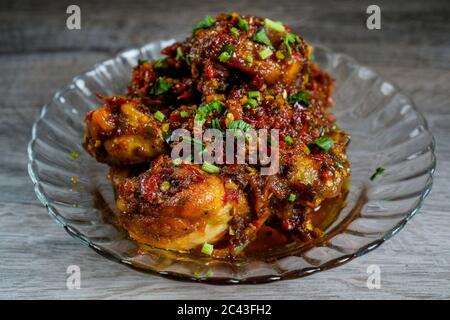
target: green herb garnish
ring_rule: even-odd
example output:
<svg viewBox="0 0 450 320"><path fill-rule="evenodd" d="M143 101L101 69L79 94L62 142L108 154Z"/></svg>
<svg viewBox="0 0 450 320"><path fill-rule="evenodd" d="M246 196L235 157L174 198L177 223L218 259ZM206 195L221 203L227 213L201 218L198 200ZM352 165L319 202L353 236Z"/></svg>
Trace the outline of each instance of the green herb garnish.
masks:
<svg viewBox="0 0 450 320"><path fill-rule="evenodd" d="M230 31L234 36L238 37L240 34L239 30L235 27L232 27L230 30Z"/></svg>
<svg viewBox="0 0 450 320"><path fill-rule="evenodd" d="M238 27L242 30L246 31L247 33L249 30L249 25L247 21L240 17L238 17L239 21L238 22Z"/></svg>
<svg viewBox="0 0 450 320"><path fill-rule="evenodd" d="M178 62L178 60L186 58L184 56L184 54L183 49L181 47L177 47L176 52L176 56L175 58Z"/></svg>
<svg viewBox="0 0 450 320"><path fill-rule="evenodd" d="M262 59L264 60L271 56L273 53L271 49L269 48L265 48L261 50L258 53L261 58Z"/></svg>
<svg viewBox="0 0 450 320"><path fill-rule="evenodd" d="M253 57L249 55L245 58L245 61L250 64L253 64Z"/></svg>
<svg viewBox="0 0 450 320"><path fill-rule="evenodd" d="M187 111L182 110L181 112L180 110L180 116L183 118L188 118L190 115L191 114Z"/></svg>
<svg viewBox="0 0 450 320"><path fill-rule="evenodd" d="M214 111L221 113L223 108L224 104L222 101L216 100L215 101L205 104L201 106L197 109L196 114L194 120L196 123L203 124L207 116Z"/></svg>
<svg viewBox="0 0 450 320"><path fill-rule="evenodd" d="M370 180L372 181L378 176L382 174L385 170L383 167L380 167L376 168L375 172L371 175Z"/></svg>
<svg viewBox="0 0 450 320"><path fill-rule="evenodd" d="M164 67L166 62L166 58L158 60L157 60L154 65L155 70L156 69L160 69Z"/></svg>
<svg viewBox="0 0 450 320"><path fill-rule="evenodd" d="M255 99L251 98L247 100L246 107L250 109L251 108L253 108L257 106L258 105L258 101Z"/></svg>
<svg viewBox="0 0 450 320"><path fill-rule="evenodd" d="M278 21L274 21L266 18L264 21L266 27L273 30L277 32L285 32L285 29L282 23Z"/></svg>
<svg viewBox="0 0 450 320"><path fill-rule="evenodd" d="M314 140L313 143L325 151L328 152L333 145L334 143L333 139L328 137L321 137Z"/></svg>
<svg viewBox="0 0 450 320"><path fill-rule="evenodd" d="M210 164L206 162L204 162L202 166L202 170L208 173L213 174L218 174L220 172L220 168L214 165Z"/></svg>
<svg viewBox="0 0 450 320"><path fill-rule="evenodd" d="M284 140L287 144L293 144L294 142L293 138L290 136L286 136L285 135Z"/></svg>
<svg viewBox="0 0 450 320"><path fill-rule="evenodd" d="M248 93L248 97L251 98L260 98L261 96L260 92L258 91L249 91Z"/></svg>
<svg viewBox="0 0 450 320"><path fill-rule="evenodd" d="M171 89L171 85L168 81L161 77L159 77L156 81L154 85L151 89L149 94L160 95L166 92Z"/></svg>
<svg viewBox="0 0 450 320"><path fill-rule="evenodd" d="M297 197L296 195L291 193L290 195L289 193L288 200L289 202L293 202L295 201Z"/></svg>
<svg viewBox="0 0 450 320"><path fill-rule="evenodd" d="M290 43L299 43L300 41L300 39L295 35L290 33L286 33L283 40L283 43L287 49L287 50L290 56L292 52L292 49L290 45Z"/></svg>
<svg viewBox="0 0 450 320"><path fill-rule="evenodd" d="M219 56L219 61L222 62L227 62L231 57L231 55L227 52L222 52Z"/></svg>
<svg viewBox="0 0 450 320"><path fill-rule="evenodd" d="M244 133L253 127L248 123L242 120L232 120L229 124L229 129L236 130L242 130Z"/></svg>
<svg viewBox="0 0 450 320"><path fill-rule="evenodd" d="M210 256L213 252L214 248L214 245L206 243L204 243L202 247L201 252L205 254Z"/></svg>
<svg viewBox="0 0 450 320"><path fill-rule="evenodd" d="M70 155L71 158L75 160L79 158L80 154L79 156L79 153L75 152L71 152Z"/></svg>
<svg viewBox="0 0 450 320"><path fill-rule="evenodd" d="M213 129L222 130L219 119L214 119L211 121L211 125Z"/></svg>
<svg viewBox="0 0 450 320"><path fill-rule="evenodd" d="M229 60L235 51L235 47L234 46L230 44L227 44L222 47L222 51L220 55L219 56L219 61L221 62L225 62Z"/></svg>
<svg viewBox="0 0 450 320"><path fill-rule="evenodd" d="M264 29L265 28L261 28L253 37L253 40L260 43L265 44L271 47L273 47L273 46Z"/></svg>
<svg viewBox="0 0 450 320"><path fill-rule="evenodd" d="M203 29L212 27L215 23L215 19L213 18L209 15L207 15L200 21L198 23L194 29L193 28L193 33L194 33L200 29Z"/></svg>
<svg viewBox="0 0 450 320"><path fill-rule="evenodd" d="M162 112L158 111L157 110L154 114L154 117L157 121L162 122L164 120L165 116Z"/></svg>
<svg viewBox="0 0 450 320"><path fill-rule="evenodd" d="M288 102L290 104L299 103L305 106L308 106L310 102L310 97L309 92L302 90L301 90L296 93L290 96L289 95Z"/></svg>

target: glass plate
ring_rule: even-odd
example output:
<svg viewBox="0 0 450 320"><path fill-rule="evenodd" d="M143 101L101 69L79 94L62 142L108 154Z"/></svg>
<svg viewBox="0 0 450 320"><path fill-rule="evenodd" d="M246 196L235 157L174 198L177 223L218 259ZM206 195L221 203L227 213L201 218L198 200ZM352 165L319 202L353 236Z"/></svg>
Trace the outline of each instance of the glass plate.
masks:
<svg viewBox="0 0 450 320"><path fill-rule="evenodd" d="M160 50L175 40L151 42L143 47L125 51L114 58L98 64L91 70L77 77L66 87L58 91L50 103L43 107L41 114L34 126L28 149L30 174L38 198L47 208L49 213L73 236L102 255L136 269L173 278L220 284L257 283L296 278L341 265L374 249L399 231L417 211L431 188L435 165L434 140L423 117L415 108L411 100L399 92L395 86L382 78L375 72L359 64L351 58L320 46L315 47L315 60L336 79L335 105L332 111L337 118L337 124L352 136L348 151L352 172L347 203L333 223L326 228L324 236L313 243L261 257L254 257L232 262L151 248L144 251L116 223L118 215L110 182L106 178L108 170L106 165L100 164L83 150L81 145L84 127L83 119L86 112L102 104L95 94L111 95L125 93L131 70L139 58L152 59L160 57ZM384 167L386 172L372 182L368 179L377 167ZM72 159L71 152L79 153L79 158Z"/></svg>

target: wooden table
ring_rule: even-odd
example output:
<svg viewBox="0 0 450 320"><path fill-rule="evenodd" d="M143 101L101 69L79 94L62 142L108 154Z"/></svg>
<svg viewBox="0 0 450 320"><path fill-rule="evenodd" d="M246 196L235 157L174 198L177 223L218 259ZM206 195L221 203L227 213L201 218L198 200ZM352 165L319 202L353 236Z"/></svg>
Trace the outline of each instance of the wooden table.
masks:
<svg viewBox="0 0 450 320"><path fill-rule="evenodd" d="M219 298L316 299L327 298L450 298L450 35L450 3L446 1L375 1L381 7L382 29L370 31L366 27L366 7L374 1L330 1L317 0L306 3L286 0L252 1L139 1L78 1L1 1L0 8L0 104L2 114L0 121L0 218L0 298L12 299L19 298L148 298L152 299ZM399 85L404 92L410 95L427 119L436 138L438 166L433 189L420 212L398 235L373 252L344 266L301 279L255 286L216 286L177 282L136 272L103 258L74 240L50 218L35 196L27 171L26 145L30 137L30 131L42 105L50 100L55 90L68 82L71 78L120 50L176 34L188 29L206 14L233 11L269 16L284 21L309 40L322 43L337 51L346 52ZM82 30L66 30L66 7L73 2L81 6ZM81 269L81 290L68 290L66 286L68 265L78 265ZM375 264L381 267L381 289L367 289L367 266Z"/></svg>

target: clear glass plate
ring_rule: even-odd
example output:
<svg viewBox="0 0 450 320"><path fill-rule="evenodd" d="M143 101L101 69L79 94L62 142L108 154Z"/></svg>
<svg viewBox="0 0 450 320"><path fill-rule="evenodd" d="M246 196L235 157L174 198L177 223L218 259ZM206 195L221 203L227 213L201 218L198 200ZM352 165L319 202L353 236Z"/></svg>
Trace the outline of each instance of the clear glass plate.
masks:
<svg viewBox="0 0 450 320"><path fill-rule="evenodd" d="M347 204L339 213L335 221L326 229L323 237L314 242L277 253L243 259L232 262L150 248L142 250L117 223L117 214L112 187L106 178L108 167L98 163L81 148L84 126L83 119L86 112L102 104L95 94L111 95L125 93L131 70L139 58L152 59L160 57L160 49L174 42L170 40L150 43L142 47L125 51L114 58L98 64L91 70L77 77L66 87L58 91L50 103L43 107L41 114L34 126L28 149L29 161L29 173L40 201L47 207L48 211L70 234L106 257L136 269L174 278L220 284L257 283L296 278L341 265L374 249L399 231L417 211L431 188L435 165L434 140L423 117L415 108L411 100L399 92L395 86L382 78L375 72L359 64L351 58L320 46L315 47L315 60L336 79L335 105L332 111L337 118L337 124L352 136L348 151L352 172ZM373 181L368 179L377 167L384 167L386 172ZM81 155L75 160L70 156L73 151Z"/></svg>

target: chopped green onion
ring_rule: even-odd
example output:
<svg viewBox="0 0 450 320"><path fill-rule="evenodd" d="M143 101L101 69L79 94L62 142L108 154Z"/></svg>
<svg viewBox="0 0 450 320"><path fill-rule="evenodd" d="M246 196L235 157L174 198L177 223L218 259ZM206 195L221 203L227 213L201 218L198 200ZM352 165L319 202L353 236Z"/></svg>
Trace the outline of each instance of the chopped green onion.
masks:
<svg viewBox="0 0 450 320"><path fill-rule="evenodd" d="M245 59L246 62L250 64L253 64L253 57L250 55L248 55Z"/></svg>
<svg viewBox="0 0 450 320"><path fill-rule="evenodd" d="M156 81L153 87L151 89L149 94L160 95L166 92L171 89L171 84L163 78L161 77L159 77Z"/></svg>
<svg viewBox="0 0 450 320"><path fill-rule="evenodd" d="M170 187L170 183L167 181L163 181L160 187L161 192L162 191L166 191L169 190Z"/></svg>
<svg viewBox="0 0 450 320"><path fill-rule="evenodd" d="M376 168L375 172L371 175L370 180L373 181L377 176L382 174L385 170L383 167L380 167Z"/></svg>
<svg viewBox="0 0 450 320"><path fill-rule="evenodd" d="M234 45L230 44L225 44L222 48L222 52L228 52L230 55L235 52L236 49Z"/></svg>
<svg viewBox="0 0 450 320"><path fill-rule="evenodd" d="M154 118L160 122L162 122L164 120L165 116L162 112L158 111L157 110L154 114Z"/></svg>
<svg viewBox="0 0 450 320"><path fill-rule="evenodd" d="M271 49L269 48L265 48L258 52L258 53L261 58L262 59L264 60L271 56L273 53Z"/></svg>
<svg viewBox="0 0 450 320"><path fill-rule="evenodd" d="M202 170L208 173L213 174L218 174L220 172L220 168L214 165L210 164L206 162L204 162L202 166Z"/></svg>
<svg viewBox="0 0 450 320"><path fill-rule="evenodd" d="M273 47L273 46L264 29L265 28L261 28L253 37L253 40L260 43L265 44L271 47Z"/></svg>
<svg viewBox="0 0 450 320"><path fill-rule="evenodd" d="M203 123L208 115L214 111L221 112L223 108L224 104L221 100L216 100L209 103L203 105L198 108L194 119L197 123L203 124Z"/></svg>
<svg viewBox="0 0 450 320"><path fill-rule="evenodd" d="M310 96L308 91L301 90L296 93L290 96L289 95L288 102L290 104L299 103L305 106L308 106L310 102Z"/></svg>
<svg viewBox="0 0 450 320"><path fill-rule="evenodd" d="M80 154L79 156L79 153L75 152L71 152L70 155L71 158L75 160L79 158Z"/></svg>
<svg viewBox="0 0 450 320"><path fill-rule="evenodd" d="M257 106L258 104L257 100L250 98L252 99L248 99L246 106L248 108L253 108Z"/></svg>
<svg viewBox="0 0 450 320"><path fill-rule="evenodd" d="M191 114L187 111L182 110L181 112L180 110L180 116L183 118L188 118L190 115Z"/></svg>
<svg viewBox="0 0 450 320"><path fill-rule="evenodd" d="M242 30L243 30L247 32L249 31L249 25L247 21L240 17L239 16L238 27Z"/></svg>
<svg viewBox="0 0 450 320"><path fill-rule="evenodd" d="M234 52L235 52L235 47L231 44L227 44L222 47L222 52L219 56L219 61L224 62L228 61L231 57Z"/></svg>
<svg viewBox="0 0 450 320"><path fill-rule="evenodd" d="M286 136L285 135L284 140L287 144L293 144L294 142L293 138L290 136Z"/></svg>
<svg viewBox="0 0 450 320"><path fill-rule="evenodd" d="M266 18L264 21L266 27L273 30L277 32L285 32L285 29L282 23L278 21L274 21Z"/></svg>
<svg viewBox="0 0 450 320"><path fill-rule="evenodd" d="M159 69L163 68L165 66L166 60L167 59L159 59L161 60L157 60L154 65L154 68Z"/></svg>
<svg viewBox="0 0 450 320"><path fill-rule="evenodd" d="M141 65L146 63L149 61L146 59L138 59L138 65Z"/></svg>
<svg viewBox="0 0 450 320"><path fill-rule="evenodd" d="M227 52L222 52L219 56L219 61L222 62L227 62L231 57L231 55Z"/></svg>
<svg viewBox="0 0 450 320"><path fill-rule="evenodd" d="M220 119L213 119L211 123L212 128L215 129L222 130L219 120Z"/></svg>
<svg viewBox="0 0 450 320"><path fill-rule="evenodd" d="M229 124L229 129L236 130L241 130L245 132L252 128L252 125L242 120L232 120Z"/></svg>
<svg viewBox="0 0 450 320"><path fill-rule="evenodd" d="M204 243L202 247L201 252L207 255L211 255L212 254L214 249L214 245L206 243Z"/></svg>
<svg viewBox="0 0 450 320"><path fill-rule="evenodd" d="M251 98L260 98L261 95L259 91L249 91L248 93L248 97Z"/></svg>
<svg viewBox="0 0 450 320"><path fill-rule="evenodd" d="M238 37L240 34L239 30L235 27L232 27L230 30L230 31L234 36Z"/></svg>
<svg viewBox="0 0 450 320"><path fill-rule="evenodd" d="M286 34L285 34L283 42L286 47L290 56L291 52L292 54L292 49L290 45L290 43L299 43L300 41L299 37L293 34L289 33L288 33Z"/></svg>
<svg viewBox="0 0 450 320"><path fill-rule="evenodd" d="M175 58L177 61L181 59L184 59L184 53L182 48L181 47L177 47L176 52L176 56Z"/></svg>
<svg viewBox="0 0 450 320"><path fill-rule="evenodd" d="M289 193L288 200L288 201L293 202L295 201L297 197L296 195L291 193L290 195Z"/></svg>
<svg viewBox="0 0 450 320"><path fill-rule="evenodd" d="M333 145L334 143L333 139L328 137L321 137L314 140L313 143L325 151L328 152Z"/></svg>
<svg viewBox="0 0 450 320"><path fill-rule="evenodd" d="M207 15L200 21L198 23L194 29L193 28L193 32L194 34L197 30L202 29L208 28L212 27L215 23L215 19L213 18L209 15Z"/></svg>

